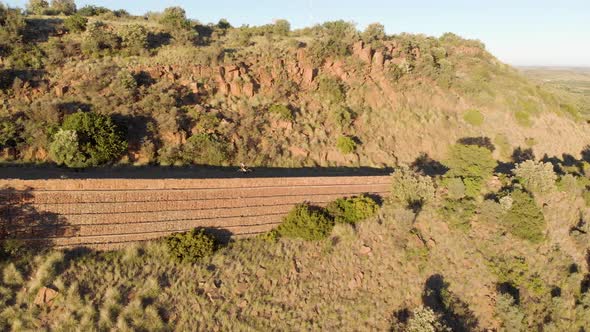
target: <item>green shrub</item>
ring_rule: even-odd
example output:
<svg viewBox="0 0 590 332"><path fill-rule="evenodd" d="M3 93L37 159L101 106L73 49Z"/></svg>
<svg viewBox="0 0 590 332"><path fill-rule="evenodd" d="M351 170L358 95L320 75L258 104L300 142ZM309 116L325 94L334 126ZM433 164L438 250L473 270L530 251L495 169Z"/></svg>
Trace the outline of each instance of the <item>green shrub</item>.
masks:
<svg viewBox="0 0 590 332"><path fill-rule="evenodd" d="M13 49L14 43L20 43L22 40L22 35L26 27L26 21L20 9L7 8L2 4L0 4L0 55L4 56L7 50Z"/></svg>
<svg viewBox="0 0 590 332"><path fill-rule="evenodd" d="M99 6L89 5L87 5L77 10L77 14L88 17L93 16L95 16L111 12L111 10L105 7Z"/></svg>
<svg viewBox="0 0 590 332"><path fill-rule="evenodd" d="M545 194L550 192L555 189L555 184L557 177L554 171L552 163L547 162L547 163L532 161L534 160L528 160L516 165L512 172L527 191L536 194Z"/></svg>
<svg viewBox="0 0 590 332"><path fill-rule="evenodd" d="M298 238L309 241L320 240L326 238L331 232L335 222L321 209L304 204L300 204L293 208L286 217L284 217L282 222L277 229L278 233L282 236L290 238Z"/></svg>
<svg viewBox="0 0 590 332"><path fill-rule="evenodd" d="M176 261L181 262L194 263L199 261L206 257L211 256L214 252L216 248L216 242L214 237L205 233L205 229L194 229L187 232L173 234L167 237L165 240L166 245L170 254Z"/></svg>
<svg viewBox="0 0 590 332"><path fill-rule="evenodd" d="M361 196L349 198L340 198L328 204L326 209L329 214L334 217L335 222L340 223L347 223L354 224L359 221L366 219L375 215L379 207L376 201L370 197L362 194Z"/></svg>
<svg viewBox="0 0 590 332"><path fill-rule="evenodd" d="M345 102L345 95L344 88L340 82L334 78L327 76L321 76L319 80L318 90L321 100L329 105L338 105Z"/></svg>
<svg viewBox="0 0 590 332"><path fill-rule="evenodd" d="M503 218L503 223L507 228L510 233L517 237L536 243L542 242L544 238L545 224L544 216L542 211L536 204L532 196L524 191L517 190L511 193L512 200L513 202L511 207Z"/></svg>
<svg viewBox="0 0 590 332"><path fill-rule="evenodd" d="M187 141L184 147L183 152L184 152L183 157L187 162L191 162L196 164L211 165L222 165L228 162L229 154L227 144L221 138L214 134L209 134L203 133L191 136Z"/></svg>
<svg viewBox="0 0 590 332"><path fill-rule="evenodd" d="M6 147L15 147L18 139L18 128L14 121L8 118L0 118L0 150Z"/></svg>
<svg viewBox="0 0 590 332"><path fill-rule="evenodd" d="M70 32L77 33L82 32L86 30L86 25L88 21L88 19L78 14L76 14L66 18L64 21L64 27Z"/></svg>
<svg viewBox="0 0 590 332"><path fill-rule="evenodd" d="M458 200L456 199L461 199L465 197L466 193L466 187L462 179L454 177L455 178L443 178L442 184L447 190L447 194L448 198Z"/></svg>
<svg viewBox="0 0 590 332"><path fill-rule="evenodd" d="M468 231L471 227L471 222L477 210L477 206L475 201L470 198L464 198L459 200L449 199L445 199L442 206L440 211L442 216L443 216L452 228L457 229L464 231Z"/></svg>
<svg viewBox="0 0 590 332"><path fill-rule="evenodd" d="M22 44L20 43L13 46L10 56L7 58L6 62L10 64L12 67L22 69L41 69L43 66L43 62L45 58L43 52L37 45L33 44Z"/></svg>
<svg viewBox="0 0 590 332"><path fill-rule="evenodd" d="M271 243L275 243L279 241L280 236L277 230L275 229L259 234L257 237L262 240Z"/></svg>
<svg viewBox="0 0 590 332"><path fill-rule="evenodd" d="M24 242L20 240L14 239L8 239L4 238L0 243L0 263L7 261L15 262L20 261L31 258L33 251L31 247ZM5 222L1 218L0 221Z"/></svg>
<svg viewBox="0 0 590 332"><path fill-rule="evenodd" d="M122 46L126 51L127 54L132 55L141 55L148 47L148 32L143 25L136 24L131 24L123 27L119 33L119 37L121 38L122 42Z"/></svg>
<svg viewBox="0 0 590 332"><path fill-rule="evenodd" d="M392 176L391 199L393 200L412 207L415 206L421 206L434 200L435 196L435 190L434 183L431 177L418 174L407 167L402 167L395 170Z"/></svg>
<svg viewBox="0 0 590 332"><path fill-rule="evenodd" d="M408 332L427 332L450 331L450 329L442 322L442 318L440 314L427 307L419 307L412 310L410 317L405 321L395 321L392 330L395 332L401 331Z"/></svg>
<svg viewBox="0 0 590 332"><path fill-rule="evenodd" d="M330 121L336 125L336 126L342 130L349 127L351 123L355 116L355 115L351 109L345 106L341 105L330 106L330 114L329 112Z"/></svg>
<svg viewBox="0 0 590 332"><path fill-rule="evenodd" d="M348 49L348 45L342 41L334 38L328 37L322 37L324 38L315 39L311 44L308 51L309 57L311 61L314 66L318 67L322 65L326 59L331 58L338 58L346 56L349 52Z"/></svg>
<svg viewBox="0 0 590 332"><path fill-rule="evenodd" d="M111 84L114 93L118 96L124 98L128 98L134 96L137 91L138 85L136 80L134 76L127 70L122 70L117 73L115 78Z"/></svg>
<svg viewBox="0 0 590 332"><path fill-rule="evenodd" d="M292 111L287 106L280 104L276 104L271 106L270 106L268 110L270 113L275 114L280 118L284 120L290 121L294 121L294 116Z"/></svg>
<svg viewBox="0 0 590 332"><path fill-rule="evenodd" d="M120 47L120 39L117 35L106 28L105 24L99 21L95 21L88 25L86 33L81 44L81 50L86 55L91 55L97 57L115 54Z"/></svg>
<svg viewBox="0 0 590 332"><path fill-rule="evenodd" d="M516 111L514 115L518 124L524 127L531 127L532 125L532 121L530 118L530 114L524 111L518 110L520 111Z"/></svg>
<svg viewBox="0 0 590 332"><path fill-rule="evenodd" d="M542 295L547 292L547 287L537 273L532 272L524 257L514 256L498 256L492 258L487 264L490 269L496 276L499 283L507 283L519 287L524 287L532 293L538 296Z"/></svg>
<svg viewBox="0 0 590 332"><path fill-rule="evenodd" d="M484 122L484 118L483 113L482 115L480 111L473 109L466 111L464 115L463 114L463 119L468 123L474 126L481 126Z"/></svg>
<svg viewBox="0 0 590 332"><path fill-rule="evenodd" d="M63 164L69 167L80 167L97 166L116 159L127 149L127 143L119 129L108 116L91 112L80 112L69 115L65 118L60 130L54 136L50 148L50 154L53 160L59 164Z"/></svg>
<svg viewBox="0 0 590 332"><path fill-rule="evenodd" d="M509 294L499 294L499 296L497 297L495 309L497 315L501 321L503 330L508 331L524 331L526 326L525 321L525 316L519 307L515 302L514 298Z"/></svg>
<svg viewBox="0 0 590 332"><path fill-rule="evenodd" d="M349 154L353 153L356 149L357 145L354 139L348 136L340 136L337 140L336 145L337 149L343 154Z"/></svg>
<svg viewBox="0 0 590 332"><path fill-rule="evenodd" d="M490 199L485 199L481 204L478 210L478 220L486 223L494 225L498 224L502 215L510 208L509 206L506 210L502 204ZM511 201L508 203L511 205ZM503 202L505 204L507 203Z"/></svg>

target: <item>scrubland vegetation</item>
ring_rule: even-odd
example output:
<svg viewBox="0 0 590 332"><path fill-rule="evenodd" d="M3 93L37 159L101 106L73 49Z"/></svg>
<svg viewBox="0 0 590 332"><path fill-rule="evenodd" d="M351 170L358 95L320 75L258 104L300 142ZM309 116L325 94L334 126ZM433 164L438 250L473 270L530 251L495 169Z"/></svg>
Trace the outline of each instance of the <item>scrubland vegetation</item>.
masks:
<svg viewBox="0 0 590 332"><path fill-rule="evenodd" d="M436 37L403 33L388 35L378 22L360 31L351 22L335 21L295 30L283 19L266 25L234 27L226 20L208 24L188 18L183 8L173 7L139 16L98 6L78 6L72 1L30 1L24 10L0 6L0 159L5 163L48 163L77 168L104 165L233 165L298 167L305 166L386 166L411 162L422 153L441 160L448 146L464 136L485 136L502 140L502 148L493 152L494 158L506 161L513 148L529 145L537 155L577 154L590 139L586 122L589 112L582 97L535 84L488 53L482 43L449 33ZM98 127L108 123L110 139L99 144L75 129L63 129L70 115L81 112L87 114L87 126ZM88 152L107 149L99 157ZM59 146L67 155L55 154Z"/></svg>
<svg viewBox="0 0 590 332"><path fill-rule="evenodd" d="M590 324L590 132L587 121L590 112L583 96L532 82L488 53L482 43L449 33L439 37L405 34L387 35L379 23L360 31L350 22L334 21L294 31L285 19L261 26L235 27L225 20L208 24L189 19L178 6L140 16L96 6L77 7L72 0L31 0L25 11L0 5L0 156L5 163L50 163L77 169L120 164L173 166L194 165L231 165L301 167L334 166L395 166L388 198L365 196L339 198L323 207L301 203L288 214L278 228L262 235L223 243L210 229L199 229L111 252L38 248L6 239L5 229L0 228L0 330L382 330L405 331L587 331Z"/></svg>
<svg viewBox="0 0 590 332"><path fill-rule="evenodd" d="M482 331L488 329L503 331L585 331L590 324L589 211L587 199L590 190L589 163L583 160L536 159L530 151L520 151L511 163L498 162L492 158L490 139L470 138L453 145L442 163L422 157L411 165L397 168L391 176L391 194L383 200L364 195L339 199L323 207L300 204L292 210L277 229L253 238L221 242L212 230L199 229L111 252L96 252L82 249L33 251L15 241L3 244L0 289L0 326L4 329L112 329L123 330L300 329L426 331ZM53 299L34 303L43 287L56 291Z"/></svg>

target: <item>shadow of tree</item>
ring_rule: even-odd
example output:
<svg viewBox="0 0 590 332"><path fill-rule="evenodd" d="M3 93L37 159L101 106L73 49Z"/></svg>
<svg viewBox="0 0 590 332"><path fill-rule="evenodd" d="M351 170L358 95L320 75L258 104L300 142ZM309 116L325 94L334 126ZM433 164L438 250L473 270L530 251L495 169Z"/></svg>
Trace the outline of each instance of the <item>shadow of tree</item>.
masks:
<svg viewBox="0 0 590 332"><path fill-rule="evenodd" d="M491 152L495 151L495 147L490 138L488 137L464 137L457 140L457 143L465 145L472 145L482 147L487 149L491 151Z"/></svg>
<svg viewBox="0 0 590 332"><path fill-rule="evenodd" d="M496 288L497 291L502 294L507 294L511 296L514 300L514 305L519 305L520 303L520 290L511 283L507 282L504 282L497 285Z"/></svg>
<svg viewBox="0 0 590 332"><path fill-rule="evenodd" d="M172 39L172 37L170 33L165 32L151 33L151 31L148 35L148 48L150 49L154 49L167 45L169 45Z"/></svg>
<svg viewBox="0 0 590 332"><path fill-rule="evenodd" d="M459 299L454 293L449 290L449 284L445 281L443 276L439 274L434 274L426 280L423 292L422 299L424 305L430 308L434 311L441 314L444 323L454 331L472 331L477 329L479 323L473 312L469 308L468 304Z"/></svg>
<svg viewBox="0 0 590 332"><path fill-rule="evenodd" d="M232 240L232 236L235 235L229 230L224 228L204 227L203 228L204 232L209 235L213 236L215 239L215 241L218 246L227 245Z"/></svg>
<svg viewBox="0 0 590 332"><path fill-rule="evenodd" d="M40 251L53 247L53 242L52 238L59 237L68 237L75 236L78 232L79 227L73 227L68 224L66 219L54 213L40 211L32 204L34 196L30 189L20 190L5 187L0 189L0 243L3 245L9 242L21 242L29 248Z"/></svg>
<svg viewBox="0 0 590 332"><path fill-rule="evenodd" d="M417 157L415 161L410 165L413 170L424 175L433 176L441 176L445 174L448 170L448 168L438 161L433 159L426 153L421 153L419 157Z"/></svg>
<svg viewBox="0 0 590 332"><path fill-rule="evenodd" d="M535 156L533 150L529 148L524 149L520 147L518 147L513 150L512 156L511 154L511 159L513 163L521 163L528 160L535 160Z"/></svg>

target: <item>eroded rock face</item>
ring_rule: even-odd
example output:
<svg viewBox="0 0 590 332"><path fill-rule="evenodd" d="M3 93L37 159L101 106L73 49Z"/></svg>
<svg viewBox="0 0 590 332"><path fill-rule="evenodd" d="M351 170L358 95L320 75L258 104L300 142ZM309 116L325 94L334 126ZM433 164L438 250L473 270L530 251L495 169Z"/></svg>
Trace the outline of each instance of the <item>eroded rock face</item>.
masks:
<svg viewBox="0 0 590 332"><path fill-rule="evenodd" d="M242 91L245 97L253 97L255 92L255 87L253 83L249 82L248 82L243 85Z"/></svg>
<svg viewBox="0 0 590 332"><path fill-rule="evenodd" d="M383 70L384 66L385 58L382 52L375 52L374 57L373 55L373 60L372 65L373 63L373 69L379 70Z"/></svg>
<svg viewBox="0 0 590 332"><path fill-rule="evenodd" d="M232 96L234 96L238 97L242 95L242 89L239 83L240 82L234 81L230 84L230 92Z"/></svg>
<svg viewBox="0 0 590 332"><path fill-rule="evenodd" d="M327 70L328 74L333 75L345 81L354 76L355 71L347 67L343 61L336 59L327 59L325 65L321 68L314 67L309 61L306 48L300 47L295 52L295 57L278 58L269 63L254 59L251 63L242 62L231 64L209 66L205 65L183 66L137 66L132 69L135 73L140 72L148 73L153 79L168 79L188 88L192 93L204 95L216 92L225 96L246 97L250 98L259 93L272 93L277 83L283 80L289 80L303 88L313 87L314 81L321 71ZM372 74L378 73L384 70L386 63L393 64L401 62L397 45L393 41L377 51L360 40L353 44L352 51L353 56L368 64ZM420 57L419 51L415 50L413 56ZM57 95L63 94L56 90Z"/></svg>
<svg viewBox="0 0 590 332"><path fill-rule="evenodd" d="M306 65L303 69L303 83L308 85L312 84L313 81L317 74L317 69L314 68L310 65Z"/></svg>
<svg viewBox="0 0 590 332"><path fill-rule="evenodd" d="M186 143L186 134L183 132L167 132L169 133L164 133L162 136L162 140L173 145L180 145Z"/></svg>

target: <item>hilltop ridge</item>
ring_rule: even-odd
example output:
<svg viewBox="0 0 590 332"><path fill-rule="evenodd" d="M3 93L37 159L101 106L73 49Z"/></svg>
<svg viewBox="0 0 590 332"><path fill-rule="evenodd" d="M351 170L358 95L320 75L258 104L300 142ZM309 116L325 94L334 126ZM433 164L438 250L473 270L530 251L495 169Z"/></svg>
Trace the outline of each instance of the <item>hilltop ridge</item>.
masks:
<svg viewBox="0 0 590 332"><path fill-rule="evenodd" d="M112 162L127 164L184 165L188 164L273 166L286 167L317 166L361 166L380 167L411 162L422 154L438 159L444 157L447 147L463 137L488 137L496 147L495 156L507 161L516 147L532 148L537 155L579 154L590 138L585 110L571 98L539 86L488 53L482 43L447 33L439 38L410 34L386 35L382 25L374 23L361 32L348 22L336 21L293 31L285 20L258 27L233 27L226 21L206 25L187 19L182 8L171 8L162 13L150 13L143 17L133 17L123 12L93 9L81 10L74 16L21 16L15 44L3 46L0 68L3 103L0 117L6 132L0 142L5 160L24 162L51 162L50 146L65 117L79 110L105 114L126 132L127 150Z"/></svg>

